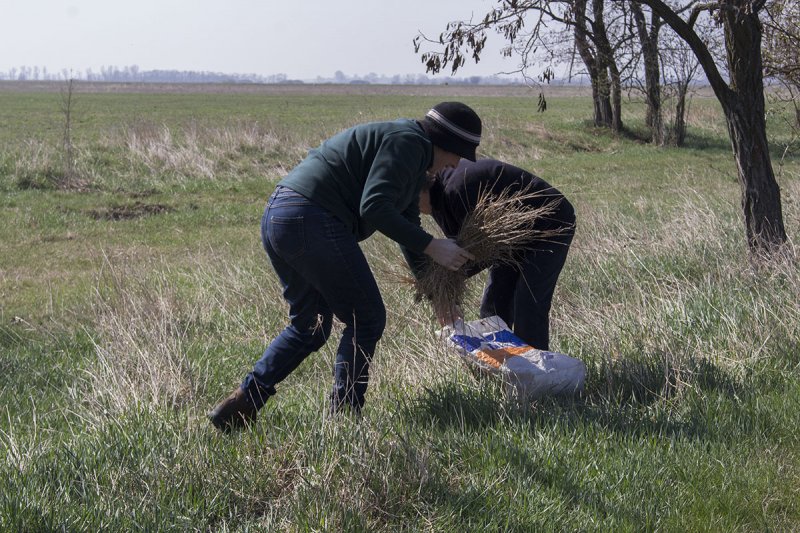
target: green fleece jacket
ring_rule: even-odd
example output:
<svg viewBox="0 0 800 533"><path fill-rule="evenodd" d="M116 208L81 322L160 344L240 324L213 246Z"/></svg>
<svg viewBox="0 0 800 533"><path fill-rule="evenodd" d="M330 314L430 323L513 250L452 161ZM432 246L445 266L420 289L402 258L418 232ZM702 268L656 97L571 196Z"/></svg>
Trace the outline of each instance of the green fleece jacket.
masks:
<svg viewBox="0 0 800 533"><path fill-rule="evenodd" d="M433 160L433 145L417 122L408 118L394 121L362 124L344 131L323 142L321 146L310 151L307 157L278 184L296 191L330 212L344 223L359 241L365 239L377 230L410 251L420 253L427 247L433 237L421 228L418 203L420 191Z"/></svg>

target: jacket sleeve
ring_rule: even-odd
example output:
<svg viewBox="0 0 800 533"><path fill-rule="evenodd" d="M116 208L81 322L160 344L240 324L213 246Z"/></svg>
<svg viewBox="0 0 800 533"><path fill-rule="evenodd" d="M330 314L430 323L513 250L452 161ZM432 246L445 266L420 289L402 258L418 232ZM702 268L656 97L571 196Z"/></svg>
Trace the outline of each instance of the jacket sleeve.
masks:
<svg viewBox="0 0 800 533"><path fill-rule="evenodd" d="M374 159L365 182L358 213L371 226L399 244L415 252L422 252L434 238L420 227L418 211L418 194L429 157L424 145L412 139L405 138L401 135L388 135L381 144ZM408 215L403 213L410 208L416 208L416 222L412 221ZM410 199L410 204L403 205Z"/></svg>
<svg viewBox="0 0 800 533"><path fill-rule="evenodd" d="M409 267L416 280L420 279L432 261L427 255L420 251L413 250L401 244L400 248ZM403 217L416 226L421 227L421 221L418 203L412 202L412 204L402 213Z"/></svg>
<svg viewBox="0 0 800 533"><path fill-rule="evenodd" d="M413 251L401 245L400 248L402 253L411 272L415 279L419 280L424 274L431 264L431 260L423 253Z"/></svg>

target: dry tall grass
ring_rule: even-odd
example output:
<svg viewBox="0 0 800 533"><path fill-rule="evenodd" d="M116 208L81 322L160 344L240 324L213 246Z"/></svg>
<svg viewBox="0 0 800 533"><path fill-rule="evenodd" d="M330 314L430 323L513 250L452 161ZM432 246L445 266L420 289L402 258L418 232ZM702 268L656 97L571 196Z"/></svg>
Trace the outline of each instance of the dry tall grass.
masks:
<svg viewBox="0 0 800 533"><path fill-rule="evenodd" d="M552 216L559 204L558 198L547 201L548 193L524 189L520 191L506 190L496 196L487 191L480 194L476 206L466 217L455 240L463 248L475 257L465 268L473 264L482 265L492 264L517 266L525 250L540 242L547 242L573 230L572 228L544 229L537 222ZM420 296L429 298L434 309L445 310L462 304L466 290L467 277L465 270L453 271L432 262L417 282L417 291ZM532 207L526 202L542 200L546 202L540 207Z"/></svg>
<svg viewBox="0 0 800 533"><path fill-rule="evenodd" d="M14 159L13 172L13 178L17 186L23 189L54 189L66 191L81 191L86 189L90 184L87 167L85 160L88 154L79 147L73 147L70 157L74 158L70 167L72 173L65 172L63 161L64 155L59 148L39 140L29 139L23 145Z"/></svg>
<svg viewBox="0 0 800 533"><path fill-rule="evenodd" d="M188 360L187 353L193 342L188 332L196 309L185 305L168 277L168 272L160 272L153 276L146 276L112 265L106 260L103 285L98 288L95 306L96 315L94 320L97 336L93 338L96 358L86 374L90 392L88 400L92 407L91 412L121 413L133 407L148 409L169 408L174 410L192 402L205 390L205 374Z"/></svg>
<svg viewBox="0 0 800 533"><path fill-rule="evenodd" d="M675 191L680 200L677 209L655 204L646 206L650 214L662 221L656 228L634 224L623 215L596 209L579 209L579 229L555 299L551 324L556 348L581 353L597 380L588 389L611 399L638 387L639 393L665 401L712 380L727 388L744 379L760 361L772 357L775 347L800 342L793 325L800 321L800 309L793 303L800 300L797 251L790 241L786 256L765 265L753 265L742 240L738 209L731 190L731 198L707 198L692 191ZM787 221L797 220L797 205L789 202L785 212ZM787 230L794 235L800 228L796 223Z"/></svg>
<svg viewBox="0 0 800 533"><path fill-rule="evenodd" d="M741 379L757 359L770 356L767 348L774 338L798 339L792 325L800 322L800 310L790 302L800 301L796 254L756 272L740 239L734 199L711 200L686 191L678 208L643 205L662 221L658 227L637 226L623 215L578 204L581 224L556 293L551 321L554 349L583 358L597 380L588 388L601 395L616 394L620 383L639 383L657 397L668 399L702 378L700 360ZM95 327L96 361L89 370L92 409L122 411L134 405L175 408L210 401L203 397L210 374L188 360L187 352L228 340L263 348L280 330L288 320L280 286L261 250L253 250L253 256L230 258L213 251L197 258L194 272L176 276L192 288L188 296L179 294L175 271L135 271L106 264L103 289L97 292ZM459 371L459 362L441 346L434 333L436 328L426 307L415 304L409 287L397 283L397 272L405 268L395 245L382 237L363 243L373 265L389 314L389 324L377 352L371 386L372 391L436 382ZM314 378L290 378L290 387L299 388L301 396L323 395L317 387L328 382L337 332L321 353L309 359ZM224 367L225 383L213 385L226 390L260 355L258 348L214 361ZM468 300L467 319L475 315L479 281L467 287L460 278L456 296ZM787 220L798 220L797 202L786 202ZM504 231L516 226L490 214L488 224L503 224ZM469 238L478 243L489 234L484 228ZM512 209L502 210L517 223L523 219ZM437 291L449 298L455 292L440 290L447 282L438 281ZM507 235L524 240L531 236L515 230ZM788 195L797 194L798 185L788 185ZM491 242L492 258L502 255Z"/></svg>
<svg viewBox="0 0 800 533"><path fill-rule="evenodd" d="M286 161L299 161L305 154L308 148L304 140L298 136L266 127L252 121L233 122L210 126L192 122L184 126L170 126L144 121L140 121L109 130L96 145L84 141L71 143L69 172L65 171L63 149L58 145L34 139L25 140L9 157L11 163L9 176L17 187L24 189L51 189L71 191L128 188L143 181L161 187L168 183L187 183L193 180L234 181L260 176L276 178L288 172Z"/></svg>
<svg viewBox="0 0 800 533"><path fill-rule="evenodd" d="M217 126L204 126L194 123L176 131L168 126L145 122L140 122L128 126L123 130L121 143L126 149L132 164L141 163L154 175L169 173L183 179L198 178L216 180L239 171L242 164L254 164L256 172L271 173L285 173L286 169L279 165L274 167L275 161L283 158L267 158L269 154L293 150L300 154L301 148L297 142L289 140L254 122L246 122Z"/></svg>
<svg viewBox="0 0 800 533"><path fill-rule="evenodd" d="M198 143L196 136L188 135L181 141L176 140L171 129L164 125L158 126L151 124L140 124L125 131L126 147L132 160L142 162L153 175L167 170L182 176L196 176L211 179L215 177L215 162Z"/></svg>

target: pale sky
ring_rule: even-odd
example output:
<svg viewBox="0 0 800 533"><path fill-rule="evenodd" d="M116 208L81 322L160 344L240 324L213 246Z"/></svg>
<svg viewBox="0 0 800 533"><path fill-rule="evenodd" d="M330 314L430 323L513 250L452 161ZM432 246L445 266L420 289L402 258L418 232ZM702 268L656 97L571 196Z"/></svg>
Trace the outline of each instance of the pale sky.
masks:
<svg viewBox="0 0 800 533"><path fill-rule="evenodd" d="M349 76L375 73L382 75L425 73L424 66L413 50L412 39L421 31L432 38L444 30L447 22L458 19L481 18L495 4L494 0L129 0L0 0L3 23L0 32L0 71L27 66L45 67L52 73L67 69L99 72L101 66L137 65L142 70L169 69L267 75L283 73L292 79L314 80L318 75L329 78L339 69ZM485 76L516 69L516 60L501 58L501 37L493 34L483 58L476 66L470 59L456 76Z"/></svg>

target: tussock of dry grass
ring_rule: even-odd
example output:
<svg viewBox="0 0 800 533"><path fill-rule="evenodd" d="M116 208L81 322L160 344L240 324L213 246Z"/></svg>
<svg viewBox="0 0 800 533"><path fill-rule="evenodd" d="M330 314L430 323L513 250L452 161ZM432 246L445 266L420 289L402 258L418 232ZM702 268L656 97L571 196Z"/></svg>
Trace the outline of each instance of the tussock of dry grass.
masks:
<svg viewBox="0 0 800 533"><path fill-rule="evenodd" d="M58 163L58 155L57 150L50 145L39 141L29 140L24 144L24 148L19 152L19 156L15 160L15 174L18 176L27 175L36 172L42 169L55 167Z"/></svg>
<svg viewBox="0 0 800 533"><path fill-rule="evenodd" d="M65 155L62 150L41 141L30 139L25 142L22 150L18 151L17 155L14 159L13 175L17 186L23 189L53 189L65 191L83 191L89 188L90 180L86 177L87 173L83 160L88 154L82 151L76 150L73 172L71 174L66 170Z"/></svg>
<svg viewBox="0 0 800 533"><path fill-rule="evenodd" d="M475 207L465 220L456 238L458 244L476 258L465 266L493 264L518 265L523 252L538 242L549 241L572 230L571 228L551 229L540 229L536 227L536 222L554 214L560 200L556 198L537 208L526 205L527 201L549 196L547 192L525 190L517 192L507 190L499 195L481 194ZM432 262L417 282L417 294L429 296L434 309L448 309L463 302L467 280L465 270L453 271Z"/></svg>
<svg viewBox="0 0 800 533"><path fill-rule="evenodd" d="M194 175L210 179L215 177L214 167L215 163L199 144L196 136L189 135L182 141L177 140L168 126L157 127L153 125L147 124L129 128L125 133L126 146L132 158L142 161L152 173L164 170L172 171L181 174Z"/></svg>
<svg viewBox="0 0 800 533"><path fill-rule="evenodd" d="M204 127L197 124L192 124L186 128L176 131L164 125L143 122L131 125L124 130L122 142L133 162L143 163L151 173L171 172L180 176L193 177L200 177L211 180L219 179L221 174L235 161L245 155L263 156L284 149L287 143L277 133L252 122L234 124L218 127Z"/></svg>

